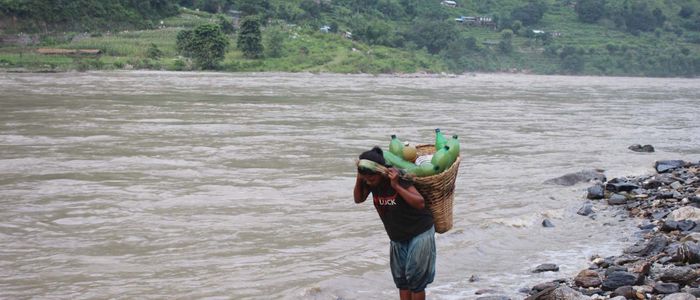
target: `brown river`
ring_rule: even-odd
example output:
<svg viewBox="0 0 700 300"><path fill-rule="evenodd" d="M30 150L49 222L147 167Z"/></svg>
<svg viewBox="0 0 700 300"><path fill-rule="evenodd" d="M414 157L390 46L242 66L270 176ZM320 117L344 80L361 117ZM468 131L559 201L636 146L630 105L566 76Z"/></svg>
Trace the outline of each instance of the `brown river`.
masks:
<svg viewBox="0 0 700 300"><path fill-rule="evenodd" d="M617 210L597 203L595 219L575 214L585 200L586 182L571 186L543 184L544 180L585 169L604 168L608 178L652 173L654 161L662 159L700 160L700 79L616 78L488 74L424 77L310 74L242 74L151 72L90 72L86 73L32 74L0 74L0 299L398 299L388 268L388 238L371 203L353 203L354 158L375 144L387 148L391 133L413 144L433 142L435 128L461 137L462 159L456 190L453 230L437 236L437 276L426 292L429 299L474 299L476 290L487 289L519 300L527 296L517 291L548 280L571 277L587 266L591 255L615 255L635 241L636 222ZM561 271L534 274L530 270L542 263L557 263ZM651 144L657 149L653 154L628 151L631 144ZM543 228L542 220L549 219L556 227Z"/></svg>

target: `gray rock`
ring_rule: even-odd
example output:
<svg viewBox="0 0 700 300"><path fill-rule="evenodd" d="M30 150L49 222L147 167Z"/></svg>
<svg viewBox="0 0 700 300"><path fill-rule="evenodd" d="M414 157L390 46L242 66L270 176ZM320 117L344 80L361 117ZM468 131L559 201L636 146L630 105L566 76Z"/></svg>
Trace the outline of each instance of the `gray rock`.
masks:
<svg viewBox="0 0 700 300"><path fill-rule="evenodd" d="M643 277L649 275L652 266L652 262L645 260L641 260L633 263L629 265L628 269L628 273L629 272L636 274L638 278L645 278Z"/></svg>
<svg viewBox="0 0 700 300"><path fill-rule="evenodd" d="M555 289L552 294L554 300L582 300L591 299L590 297L586 296L579 292L567 286L563 285Z"/></svg>
<svg viewBox="0 0 700 300"><path fill-rule="evenodd" d="M592 186L587 189L587 198L592 200L603 199L605 190L604 186L601 184L597 184L593 186Z"/></svg>
<svg viewBox="0 0 700 300"><path fill-rule="evenodd" d="M566 174L559 177L546 180L544 183L549 184L556 184L566 186L571 186L581 182L588 182L592 180L597 180L602 182L606 182L606 178L602 170L593 169L595 170L583 170L578 172Z"/></svg>
<svg viewBox="0 0 700 300"><path fill-rule="evenodd" d="M559 283L555 282L544 282L546 283L541 283L536 285L532 287L532 290L536 292L540 292L549 289L553 290L552 291L560 285Z"/></svg>
<svg viewBox="0 0 700 300"><path fill-rule="evenodd" d="M656 171L659 173L664 173L676 168L683 167L686 163L682 160L664 160L660 161L656 161L655 166Z"/></svg>
<svg viewBox="0 0 700 300"><path fill-rule="evenodd" d="M497 290L491 289L480 289L476 291L475 290L475 295L489 294L493 294L498 292Z"/></svg>
<svg viewBox="0 0 700 300"><path fill-rule="evenodd" d="M555 227L555 225L548 219L544 219L542 222L542 226L548 228Z"/></svg>
<svg viewBox="0 0 700 300"><path fill-rule="evenodd" d="M671 294L679 292L680 288L678 283L666 283L660 282L662 283L656 283L654 286L654 292L661 294Z"/></svg>
<svg viewBox="0 0 700 300"><path fill-rule="evenodd" d="M652 256L660 253L668 244L668 240L663 236L656 236L651 239L647 241L641 241L623 251L624 253L642 257Z"/></svg>
<svg viewBox="0 0 700 300"><path fill-rule="evenodd" d="M603 280L602 287L603 290L612 291L616 290L618 288L625 286L631 286L637 283L638 278L633 274L623 271L615 271L611 273Z"/></svg>
<svg viewBox="0 0 700 300"><path fill-rule="evenodd" d="M674 182L670 184L670 187L674 189L675 190L677 190L681 188L682 186L681 182L675 181Z"/></svg>
<svg viewBox="0 0 700 300"><path fill-rule="evenodd" d="M559 271L559 267L555 264L552 264L548 263L546 264L542 264L538 266L532 271L533 273L550 272L555 272Z"/></svg>
<svg viewBox="0 0 700 300"><path fill-rule="evenodd" d="M622 296L628 299L635 299L636 297L636 292L631 285L624 285L626 286L617 287L619 288L615 289L612 295L617 296Z"/></svg>
<svg viewBox="0 0 700 300"><path fill-rule="evenodd" d="M617 296L609 299L612 300L625 300L628 299L623 296Z"/></svg>
<svg viewBox="0 0 700 300"><path fill-rule="evenodd" d="M661 227L660 228L661 231L665 232L669 232L673 231L678 230L678 222L671 220L667 220L663 222Z"/></svg>
<svg viewBox="0 0 700 300"><path fill-rule="evenodd" d="M685 206L674 210L669 214L668 219L676 221L687 220L691 220L695 222L700 222L700 208L693 207L689 206Z"/></svg>
<svg viewBox="0 0 700 300"><path fill-rule="evenodd" d="M611 205L623 205L627 203L627 199L624 195L618 194L613 194L608 200L608 204Z"/></svg>
<svg viewBox="0 0 700 300"><path fill-rule="evenodd" d="M652 218L655 220L660 220L664 218L670 214L670 211L664 210L665 211L660 211L652 213Z"/></svg>
<svg viewBox="0 0 700 300"><path fill-rule="evenodd" d="M635 184L628 181L627 179L623 178L616 178L612 180L611 180L606 183L606 190L613 192L629 192L637 189L641 187Z"/></svg>
<svg viewBox="0 0 700 300"><path fill-rule="evenodd" d="M655 150L653 146L648 144L646 145L635 144L628 147L628 149L636 152L646 152L650 153L655 151Z"/></svg>
<svg viewBox="0 0 700 300"><path fill-rule="evenodd" d="M488 295L490 296L485 296L477 297L476 300L511 300L511 298L506 296L498 295Z"/></svg>
<svg viewBox="0 0 700 300"><path fill-rule="evenodd" d="M577 212L577 214L584 216L587 216L593 213L593 203L590 201L586 201L582 206Z"/></svg>
<svg viewBox="0 0 700 300"><path fill-rule="evenodd" d="M675 293L673 294L667 295L667 296L662 299L664 300L696 300L696 297L690 294L686 293Z"/></svg>
<svg viewBox="0 0 700 300"><path fill-rule="evenodd" d="M685 285L691 283L698 278L698 275L694 269L689 267L677 267L673 266L663 272L659 278L659 279L664 282L676 283Z"/></svg>
<svg viewBox="0 0 700 300"><path fill-rule="evenodd" d="M544 284L543 282L543 284L539 284L532 288L535 293L525 299L528 300L547 300L551 299L550 296L553 292L558 286L558 283L556 286L552 286L545 288L541 290L537 290L535 289L536 287Z"/></svg>
<svg viewBox="0 0 700 300"><path fill-rule="evenodd" d="M687 287L683 289L683 292L690 294L696 297L700 297L700 288L697 288Z"/></svg>
<svg viewBox="0 0 700 300"><path fill-rule="evenodd" d="M678 222L677 223L677 229L683 232L689 231L696 227L697 224L694 221L690 220L683 220Z"/></svg>

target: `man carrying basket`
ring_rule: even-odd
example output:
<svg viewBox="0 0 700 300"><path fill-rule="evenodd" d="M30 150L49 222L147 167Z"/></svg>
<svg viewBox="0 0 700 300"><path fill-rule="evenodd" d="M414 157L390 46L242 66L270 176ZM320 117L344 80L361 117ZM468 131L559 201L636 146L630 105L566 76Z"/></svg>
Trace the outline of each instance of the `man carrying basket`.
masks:
<svg viewBox="0 0 700 300"><path fill-rule="evenodd" d="M432 214L426 206L424 198L410 182L400 178L399 173L395 168L385 168L386 163L382 151L378 146L370 150L362 153L359 157L358 172L354 189L354 203L363 203L371 192L374 205L383 223L390 240L390 265L393 279L400 293L400 300L425 300L425 287L434 281L435 271L436 251L434 235L435 231Z"/></svg>

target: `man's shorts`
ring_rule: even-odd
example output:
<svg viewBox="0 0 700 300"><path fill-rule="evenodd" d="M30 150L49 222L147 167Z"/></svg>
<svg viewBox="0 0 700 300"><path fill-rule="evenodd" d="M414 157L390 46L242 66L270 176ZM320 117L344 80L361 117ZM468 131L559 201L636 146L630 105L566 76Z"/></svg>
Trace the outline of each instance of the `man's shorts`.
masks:
<svg viewBox="0 0 700 300"><path fill-rule="evenodd" d="M419 292L424 291L427 285L433 282L435 274L436 251L434 235L435 231L434 227L408 240L400 242L390 241L390 265L393 278L397 288L409 290L413 292Z"/></svg>

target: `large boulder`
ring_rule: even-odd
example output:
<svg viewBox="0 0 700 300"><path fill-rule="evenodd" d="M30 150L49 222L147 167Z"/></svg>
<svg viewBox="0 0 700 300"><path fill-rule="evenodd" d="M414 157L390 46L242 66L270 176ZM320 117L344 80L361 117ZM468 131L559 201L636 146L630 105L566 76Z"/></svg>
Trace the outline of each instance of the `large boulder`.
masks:
<svg viewBox="0 0 700 300"><path fill-rule="evenodd" d="M487 296L481 296L476 298L476 300L511 300L511 298L506 296L500 295L491 295Z"/></svg>
<svg viewBox="0 0 700 300"><path fill-rule="evenodd" d="M663 294L671 294L679 292L680 288L678 283L667 283L659 282L661 283L656 283L654 286L654 290L656 293Z"/></svg>
<svg viewBox="0 0 700 300"><path fill-rule="evenodd" d="M601 184L597 184L593 186L592 186L587 189L587 198L593 200L603 199L605 194L605 189L603 185Z"/></svg>
<svg viewBox="0 0 700 300"><path fill-rule="evenodd" d="M696 300L696 297L690 294L686 293L675 293L673 294L667 295L667 296L662 299L664 300Z"/></svg>
<svg viewBox="0 0 700 300"><path fill-rule="evenodd" d="M532 272L534 273L551 272L555 272L559 271L559 267L555 264L548 263L546 264L542 264L537 266Z"/></svg>
<svg viewBox="0 0 700 300"><path fill-rule="evenodd" d="M630 254L635 256L644 257L652 256L658 254L668 245L668 241L666 237L659 235L661 236L656 236L651 239L647 241L641 241L632 246L628 247L623 252L627 254Z"/></svg>
<svg viewBox="0 0 700 300"><path fill-rule="evenodd" d="M639 189L638 185L632 182L631 182L625 178L614 178L606 183L606 187L605 185L606 190L617 193L622 192L630 192L634 190Z"/></svg>
<svg viewBox="0 0 700 300"><path fill-rule="evenodd" d="M611 273L603 280L602 287L603 290L612 291L624 286L631 286L636 284L638 280L638 277L628 272L622 271L615 271Z"/></svg>
<svg viewBox="0 0 700 300"><path fill-rule="evenodd" d="M663 160L659 161L655 161L655 168L658 173L664 173L676 168L683 167L686 163L682 160Z"/></svg>
<svg viewBox="0 0 700 300"><path fill-rule="evenodd" d="M628 149L636 152L654 152L655 150L653 146L648 144L642 146L642 145L638 144L635 144L628 147Z"/></svg>
<svg viewBox="0 0 700 300"><path fill-rule="evenodd" d="M692 206L685 206L672 211L667 217L668 219L674 221L690 220L700 224L700 209Z"/></svg>
<svg viewBox="0 0 700 300"><path fill-rule="evenodd" d="M603 170L593 169L591 170L583 170L578 172L566 174L562 176L546 180L544 183L549 184L556 184L566 186L571 186L583 182L587 182L595 180L605 183L606 179Z"/></svg>
<svg viewBox="0 0 700 300"><path fill-rule="evenodd" d="M565 285L560 285L562 286L548 288L526 298L526 300L587 300L592 299L588 296L584 295L580 292L573 289Z"/></svg>
<svg viewBox="0 0 700 300"><path fill-rule="evenodd" d="M597 287L602 284L602 280L598 272L591 270L586 269L581 271L574 279L574 285L585 288Z"/></svg>
<svg viewBox="0 0 700 300"><path fill-rule="evenodd" d="M593 203L589 200L587 200L577 212L577 214L584 216L587 216L593 213Z"/></svg>
<svg viewBox="0 0 700 300"><path fill-rule="evenodd" d="M668 269L663 271L659 278L662 282L676 283L684 285L691 283L699 277L699 275L694 268L686 267L679 267L673 266Z"/></svg>
<svg viewBox="0 0 700 300"><path fill-rule="evenodd" d="M609 205L623 205L627 203L627 197L626 197L623 195L615 193L611 196L610 197L607 202L608 202Z"/></svg>

